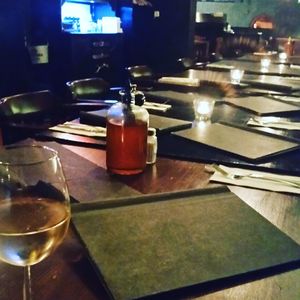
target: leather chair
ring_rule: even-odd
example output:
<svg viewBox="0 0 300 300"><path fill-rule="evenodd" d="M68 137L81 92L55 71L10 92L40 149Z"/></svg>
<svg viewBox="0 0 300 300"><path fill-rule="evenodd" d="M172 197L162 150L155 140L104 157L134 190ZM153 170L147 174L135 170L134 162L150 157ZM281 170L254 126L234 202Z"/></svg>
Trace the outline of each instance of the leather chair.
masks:
<svg viewBox="0 0 300 300"><path fill-rule="evenodd" d="M145 90L152 89L155 80L155 76L152 70L149 66L145 65L134 65L136 66L131 66L127 68L129 78L131 82L131 83L136 84L138 89L143 90Z"/></svg>
<svg viewBox="0 0 300 300"><path fill-rule="evenodd" d="M194 59L187 57L182 57L184 58L179 58L177 61L177 70L178 72L182 72L192 68L194 67L196 62L195 61Z"/></svg>
<svg viewBox="0 0 300 300"><path fill-rule="evenodd" d="M21 139L33 136L36 132L44 130L57 122L61 116L61 110L57 110L58 102L55 96L48 90L25 93L10 96L0 99L0 110L1 126L3 130L3 138L5 144L12 143Z"/></svg>
<svg viewBox="0 0 300 300"><path fill-rule="evenodd" d="M73 101L91 100L95 100L104 99L106 95L108 95L110 91L110 85L108 82L101 78L83 78L85 79L81 79L67 82L66 84L68 88L71 93Z"/></svg>
<svg viewBox="0 0 300 300"><path fill-rule="evenodd" d="M32 120L39 118L44 115L48 112L53 110L57 105L57 100L53 94L48 90L42 90L44 91L39 91L20 94L5 97L0 100L0 112L1 116L5 119L14 120L20 120L25 121L25 119Z"/></svg>
<svg viewBox="0 0 300 300"><path fill-rule="evenodd" d="M220 58L231 59L240 57L246 54L255 52L262 51L260 42L258 41L256 35L255 37L241 36L229 36L220 40L219 51Z"/></svg>
<svg viewBox="0 0 300 300"><path fill-rule="evenodd" d="M5 144L13 143L24 138L33 137L39 132L43 131L54 125L77 118L81 110L95 110L108 107L107 105L86 103L65 103L49 90L42 90L9 96L0 99L0 114L1 126L3 133L3 139Z"/></svg>

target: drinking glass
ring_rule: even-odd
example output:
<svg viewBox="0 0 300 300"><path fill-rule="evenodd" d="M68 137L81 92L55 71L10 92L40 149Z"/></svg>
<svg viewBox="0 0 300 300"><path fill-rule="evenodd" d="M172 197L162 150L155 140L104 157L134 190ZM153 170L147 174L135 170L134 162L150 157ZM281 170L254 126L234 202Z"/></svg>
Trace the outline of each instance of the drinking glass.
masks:
<svg viewBox="0 0 300 300"><path fill-rule="evenodd" d="M262 68L266 68L266 69L270 66L271 62L270 58L262 58L261 61L261 66Z"/></svg>
<svg viewBox="0 0 300 300"><path fill-rule="evenodd" d="M193 101L195 116L195 120L196 122L201 121L209 121L211 118L213 111L215 103L215 100L207 98L203 97L205 98L200 98L196 99Z"/></svg>
<svg viewBox="0 0 300 300"><path fill-rule="evenodd" d="M42 146L24 145L19 146L9 146L0 148L0 259L6 263L24 268L23 299L29 300L32 296L31 291L30 266L38 263L50 255L62 241L68 229L70 218L70 206L69 195L65 179L57 152L50 148Z"/></svg>
<svg viewBox="0 0 300 300"><path fill-rule="evenodd" d="M240 84L240 82L244 74L244 70L238 69L231 69L230 71L231 83L234 84L238 84L236 85Z"/></svg>

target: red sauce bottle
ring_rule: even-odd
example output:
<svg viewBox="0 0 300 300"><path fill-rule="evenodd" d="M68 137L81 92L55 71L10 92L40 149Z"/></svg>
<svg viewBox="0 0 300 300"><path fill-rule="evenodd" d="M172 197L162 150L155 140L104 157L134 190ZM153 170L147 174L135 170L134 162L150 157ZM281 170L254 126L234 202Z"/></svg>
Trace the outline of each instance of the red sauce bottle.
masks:
<svg viewBox="0 0 300 300"><path fill-rule="evenodd" d="M127 175L142 173L146 166L147 150L147 136L149 120L149 115L146 109L140 106L134 105L134 88L129 92L121 92L121 102L116 103L108 110L107 117L106 157L106 163L108 172L116 174Z"/></svg>

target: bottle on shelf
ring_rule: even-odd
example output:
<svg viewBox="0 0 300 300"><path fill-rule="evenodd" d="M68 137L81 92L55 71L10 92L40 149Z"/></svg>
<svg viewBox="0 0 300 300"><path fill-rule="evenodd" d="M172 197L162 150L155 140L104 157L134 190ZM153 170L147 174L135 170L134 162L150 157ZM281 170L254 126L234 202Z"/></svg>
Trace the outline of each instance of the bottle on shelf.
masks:
<svg viewBox="0 0 300 300"><path fill-rule="evenodd" d="M141 106L135 105L135 91L136 87L129 84L128 88L120 92L121 101L115 104L108 110L106 122L107 124L106 152L106 163L108 172L123 175L131 175L141 173L146 168L147 154L147 140L149 119L149 115L146 109Z"/></svg>

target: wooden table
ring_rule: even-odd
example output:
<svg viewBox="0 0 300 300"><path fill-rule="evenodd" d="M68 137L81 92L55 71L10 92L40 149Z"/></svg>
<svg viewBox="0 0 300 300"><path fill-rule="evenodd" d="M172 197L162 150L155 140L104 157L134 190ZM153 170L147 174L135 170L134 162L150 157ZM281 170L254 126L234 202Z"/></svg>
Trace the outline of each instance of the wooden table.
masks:
<svg viewBox="0 0 300 300"><path fill-rule="evenodd" d="M148 166L144 173L130 177L112 176L107 173L105 164L106 154L104 149L99 148L68 145L62 145L52 142L41 142L57 149L61 158L71 195L76 201L85 202L145 194L158 193L209 187L218 184L209 182L211 174L205 171L205 163L181 160L164 157L158 157L156 165ZM32 267L32 284L34 299L53 300L85 300L108 299L106 292L90 262L83 246L71 226L68 234L64 241L54 254L40 263ZM204 290L194 289L183 294L179 298L192 299L300 299L300 268L271 276L260 278L249 277L246 282L235 281L227 285L210 286ZM300 245L300 197L295 195L271 192L234 186L229 186L230 190L251 207ZM21 299L23 275L22 269L0 262L0 300ZM243 125L249 117L248 113L220 102L216 107L213 121L218 121L224 117ZM193 117L192 104L187 101L175 101L171 111L160 115L177 117L190 121ZM299 133L287 133L287 136L300 139ZM291 168L293 164L292 160L289 165L283 163L283 167ZM296 170L300 172L300 166L293 166Z"/></svg>
<svg viewBox="0 0 300 300"><path fill-rule="evenodd" d="M143 174L130 177L112 177L105 171L105 150L99 149L62 145L51 142L47 144L58 150L62 160L71 195L80 201L90 201L115 196L124 196L182 190L205 187L212 184L209 180L210 174L204 171L205 164L158 157L156 165L148 166ZM108 299L106 294L89 261L83 247L71 227L68 236L54 254L42 262L32 267L32 275L34 299L40 299L51 300L55 299L70 300L82 299L87 300ZM234 287L212 287L208 290L203 291L199 290L186 294L183 298L210 299L299 299L300 291L300 269L238 285ZM300 198L296 196L236 187L229 188L249 205L298 243L300 243ZM0 262L0 300L21 299L23 269ZM82 158L84 163L79 163L78 155ZM90 182L94 182L93 186L87 186Z"/></svg>
<svg viewBox="0 0 300 300"><path fill-rule="evenodd" d="M299 77L300 75L300 71L298 67L297 68L293 68L289 65L283 65L279 64L271 63L269 67L262 68L260 62L261 61L256 62L244 61L240 61L232 59L232 60L228 59L224 59L224 60L209 64L207 67L210 69L216 69L220 70L221 65L222 66L227 69L230 67L240 68L246 71L244 72L250 74L255 74L262 75L260 74L268 75L292 77Z"/></svg>
<svg viewBox="0 0 300 300"><path fill-rule="evenodd" d="M265 57L269 57L272 61L273 63L278 64L283 64L287 65L294 64L299 65L300 63L300 57L297 55L290 56L285 59L280 59L279 55L278 53L274 54L267 53L266 55L260 54L262 55L248 54L247 54L241 57L237 58L238 61L258 62L260 62L261 58Z"/></svg>

